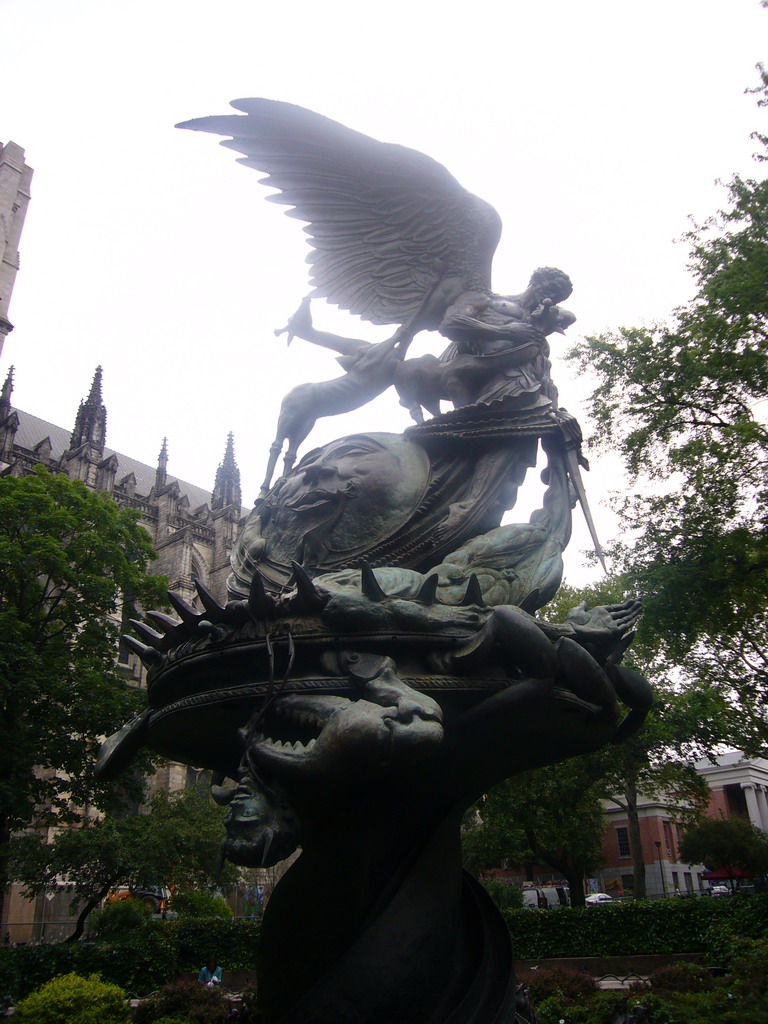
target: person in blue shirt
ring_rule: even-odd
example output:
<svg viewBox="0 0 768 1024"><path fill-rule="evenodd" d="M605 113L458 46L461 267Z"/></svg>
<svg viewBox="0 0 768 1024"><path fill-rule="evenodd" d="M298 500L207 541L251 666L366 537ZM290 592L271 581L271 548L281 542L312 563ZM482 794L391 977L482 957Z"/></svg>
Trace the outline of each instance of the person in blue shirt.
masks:
<svg viewBox="0 0 768 1024"><path fill-rule="evenodd" d="M218 966L216 957L210 957L207 962L200 970L197 980L200 984L205 984L207 988L211 989L221 984L222 978L222 968Z"/></svg>

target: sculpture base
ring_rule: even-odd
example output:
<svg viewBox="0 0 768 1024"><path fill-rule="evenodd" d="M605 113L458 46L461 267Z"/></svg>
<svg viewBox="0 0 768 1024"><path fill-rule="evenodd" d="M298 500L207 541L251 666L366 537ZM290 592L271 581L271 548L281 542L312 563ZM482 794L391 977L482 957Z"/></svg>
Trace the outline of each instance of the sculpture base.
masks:
<svg viewBox="0 0 768 1024"><path fill-rule="evenodd" d="M357 870L342 855L340 868L318 873L319 857L303 854L279 883L264 915L259 981L260 1009L265 1024L433 1024L512 1024L516 1021L514 971L511 939L504 919L484 888L458 866L458 818L429 838L416 857L409 848L382 886L379 882L379 850L359 851ZM361 903L356 907L347 902L357 889ZM305 907L301 920L292 916L292 909ZM363 925L350 937L357 919Z"/></svg>

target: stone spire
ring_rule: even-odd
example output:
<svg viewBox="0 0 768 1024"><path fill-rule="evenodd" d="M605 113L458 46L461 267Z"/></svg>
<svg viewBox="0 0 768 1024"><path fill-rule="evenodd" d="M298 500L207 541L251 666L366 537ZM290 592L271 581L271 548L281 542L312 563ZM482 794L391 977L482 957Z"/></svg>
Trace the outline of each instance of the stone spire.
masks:
<svg viewBox="0 0 768 1024"><path fill-rule="evenodd" d="M74 428L70 441L70 450L74 451L87 444L103 451L106 438L106 422L107 412L102 400L102 367L98 366L95 372L90 392L86 400L81 402L77 414Z"/></svg>
<svg viewBox="0 0 768 1024"><path fill-rule="evenodd" d="M211 505L214 510L233 505L239 509L242 503L240 476L240 472L235 460L234 451L234 442L233 433L229 432L224 457L216 472L216 476Z"/></svg>
<svg viewBox="0 0 768 1024"><path fill-rule="evenodd" d="M14 367L11 366L0 393L0 422L4 421L11 411L11 396L13 389L13 379Z"/></svg>
<svg viewBox="0 0 768 1024"><path fill-rule="evenodd" d="M16 434L19 424L19 416L11 407L11 398L13 387L13 367L11 367L0 393L0 468L7 468L14 460L13 452Z"/></svg>
<svg viewBox="0 0 768 1024"><path fill-rule="evenodd" d="M167 437L163 437L162 446L158 458L158 462L156 472L154 488L156 492L160 491L166 486L167 478L168 453L167 446Z"/></svg>

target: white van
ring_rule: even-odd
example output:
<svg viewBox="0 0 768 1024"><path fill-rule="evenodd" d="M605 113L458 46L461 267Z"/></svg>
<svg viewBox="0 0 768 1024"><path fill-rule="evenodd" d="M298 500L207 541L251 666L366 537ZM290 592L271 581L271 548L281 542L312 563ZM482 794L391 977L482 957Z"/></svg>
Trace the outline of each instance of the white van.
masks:
<svg viewBox="0 0 768 1024"><path fill-rule="evenodd" d="M569 890L565 887L545 886L543 887L527 887L522 890L523 902L523 907L534 909L549 908L557 908L570 905Z"/></svg>

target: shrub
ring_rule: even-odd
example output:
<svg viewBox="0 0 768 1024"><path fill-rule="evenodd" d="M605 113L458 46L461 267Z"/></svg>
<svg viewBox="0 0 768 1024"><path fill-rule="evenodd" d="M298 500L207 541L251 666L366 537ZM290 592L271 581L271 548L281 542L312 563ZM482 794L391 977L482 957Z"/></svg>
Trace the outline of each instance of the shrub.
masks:
<svg viewBox="0 0 768 1024"><path fill-rule="evenodd" d="M584 908L566 908L533 911L506 909L503 913L513 937L516 957L528 959L583 956L630 956L642 954L706 953L712 966L726 966L735 953L736 936L741 935L757 939L768 934L768 897L753 895L740 900L710 900L706 899L639 901Z"/></svg>
<svg viewBox="0 0 768 1024"><path fill-rule="evenodd" d="M535 1003L557 994L568 1001L587 1000L597 991L597 984L591 976L581 971L563 966L544 966L539 969L530 973L525 982Z"/></svg>
<svg viewBox="0 0 768 1024"><path fill-rule="evenodd" d="M216 956L225 973L234 970L255 970L259 931L259 923L254 921L187 918L180 918L166 924L163 930L168 942L172 944L176 954L178 972L198 971L211 954Z"/></svg>
<svg viewBox="0 0 768 1024"><path fill-rule="evenodd" d="M137 899L126 899L119 902L113 903L93 912L88 918L87 931L89 937L106 940L123 938L135 934L151 925L152 921L152 911L150 906Z"/></svg>
<svg viewBox="0 0 768 1024"><path fill-rule="evenodd" d="M522 891L520 887L510 882L497 879L487 879L482 882L483 886L489 894L499 909L516 908L523 908L523 900Z"/></svg>
<svg viewBox="0 0 768 1024"><path fill-rule="evenodd" d="M193 981L181 980L169 984L137 1006L134 1012L134 1024L157 1024L165 1018L178 1018L187 1024L224 1024L230 1006L220 990L207 988Z"/></svg>
<svg viewBox="0 0 768 1024"><path fill-rule="evenodd" d="M150 992L178 974L175 947L162 936L149 929L140 938L118 942L90 942L27 946L0 949L0 972L6 987L17 1000L56 976L73 972L82 976L98 973L105 980L137 995Z"/></svg>
<svg viewBox="0 0 768 1024"><path fill-rule="evenodd" d="M754 940L744 937L738 944L730 967L731 976L740 995L768 995L768 937L761 940Z"/></svg>
<svg viewBox="0 0 768 1024"><path fill-rule="evenodd" d="M232 970L254 970L260 925L252 921L187 918L180 918L166 923L155 922L148 928L121 940L10 947L0 947L0 975L6 988L17 1000L57 975L72 972L82 975L98 973L106 980L140 996L157 989L183 972L198 971L211 953L216 955L225 972Z"/></svg>
<svg viewBox="0 0 768 1024"><path fill-rule="evenodd" d="M642 1005L648 1008L652 1024L702 1024L715 1020L719 1024L726 1019L723 1015L730 1005L729 995L724 988L697 993L691 992L679 992L662 995L651 992L642 997ZM757 1024L758 1018L749 1018L742 1019L738 1024Z"/></svg>
<svg viewBox="0 0 768 1024"><path fill-rule="evenodd" d="M768 1020L768 939L758 940L743 938L736 943L736 951L730 966L730 974L725 980L730 986L729 995L733 999L722 1017L723 1024L752 1024L756 1021Z"/></svg>
<svg viewBox="0 0 768 1024"><path fill-rule="evenodd" d="M693 993L712 989L718 986L719 981L713 977L707 968L701 964L688 962L678 962L658 968L651 973L649 980L651 990L657 994L665 994L685 992Z"/></svg>
<svg viewBox="0 0 768 1024"><path fill-rule="evenodd" d="M706 938L710 961L717 966L728 967L732 960L741 955L744 940L759 940L768 938L768 896L749 896L739 899L717 900L713 902L727 904L728 913L718 915L713 921Z"/></svg>
<svg viewBox="0 0 768 1024"><path fill-rule="evenodd" d="M123 1024L130 1019L124 993L118 986L103 983L98 975L92 975L88 979L74 974L66 974L53 979L18 1003L13 1017L20 1024L117 1024Z"/></svg>
<svg viewBox="0 0 768 1024"><path fill-rule="evenodd" d="M587 1000L576 1005L556 994L549 996L535 1005L539 1024L557 1024L564 1020L569 1024L605 1024L609 1021L619 999L615 992L598 991ZM630 1006L634 1006L634 1001L630 1001Z"/></svg>
<svg viewBox="0 0 768 1024"><path fill-rule="evenodd" d="M173 896L172 909L180 916L203 918L217 918L225 920L232 920L233 912L222 896L216 896L205 890L193 890L187 893L178 893Z"/></svg>

